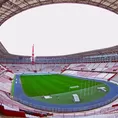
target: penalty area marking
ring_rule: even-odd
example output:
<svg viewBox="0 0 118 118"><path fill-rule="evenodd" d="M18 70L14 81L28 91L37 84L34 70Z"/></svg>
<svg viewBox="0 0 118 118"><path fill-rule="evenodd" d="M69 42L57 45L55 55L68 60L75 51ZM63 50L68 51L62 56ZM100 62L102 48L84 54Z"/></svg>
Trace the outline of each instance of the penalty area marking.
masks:
<svg viewBox="0 0 118 118"><path fill-rule="evenodd" d="M77 88L79 88L78 84L77 86L71 86L70 89Z"/></svg>
<svg viewBox="0 0 118 118"><path fill-rule="evenodd" d="M97 87L98 90L101 90L105 92L107 91L105 87Z"/></svg>
<svg viewBox="0 0 118 118"><path fill-rule="evenodd" d="M49 96L44 96L45 99L51 99L53 97Z"/></svg>

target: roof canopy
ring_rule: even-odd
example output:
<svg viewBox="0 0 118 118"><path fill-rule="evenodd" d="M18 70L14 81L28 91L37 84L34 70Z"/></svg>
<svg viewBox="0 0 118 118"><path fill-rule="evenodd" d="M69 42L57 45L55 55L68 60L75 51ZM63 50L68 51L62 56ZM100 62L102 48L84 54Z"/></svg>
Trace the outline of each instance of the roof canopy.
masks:
<svg viewBox="0 0 118 118"><path fill-rule="evenodd" d="M93 5L95 6L104 8L113 12L117 14L118 14L118 1L116 0L0 0L0 25L1 25L7 20L11 17L18 13L22 12L23 11L34 7L48 4L59 3L77 3ZM66 56L74 56L72 55L76 56L77 55L81 56L96 55L112 53L118 53L118 46L114 46L114 47L98 50L91 51L79 53L78 54L68 55ZM8 55L10 56L10 55L1 43L0 44L0 56L1 56L5 57L3 56Z"/></svg>
<svg viewBox="0 0 118 118"><path fill-rule="evenodd" d="M83 52L75 54L66 55L64 56L65 55L61 56L47 56L50 57L71 57L76 56L74 57L78 56L77 57L79 56L81 57L88 56L99 55L110 54L114 54L114 53L118 54L118 45L112 47L101 49L95 50ZM18 57L21 55L18 55L10 54L2 44L0 41L0 57L4 57L2 58L6 57L10 58L8 57L14 57L12 58L17 57ZM25 56L21 56L22 57L29 57L31 56L27 56L23 55ZM40 55L39 57L41 57Z"/></svg>
<svg viewBox="0 0 118 118"><path fill-rule="evenodd" d="M109 10L117 14L118 14L118 1L116 0L0 0L0 25L10 18L11 17L18 13L19 13L27 9L33 8L34 7L48 4L61 3L77 3L86 4L93 5L95 6L104 8Z"/></svg>

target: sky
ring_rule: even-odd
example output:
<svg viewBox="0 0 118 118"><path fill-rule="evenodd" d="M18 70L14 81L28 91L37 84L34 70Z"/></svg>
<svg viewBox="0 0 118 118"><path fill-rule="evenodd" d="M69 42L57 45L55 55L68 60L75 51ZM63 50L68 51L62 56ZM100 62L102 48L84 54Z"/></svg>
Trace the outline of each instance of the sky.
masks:
<svg viewBox="0 0 118 118"><path fill-rule="evenodd" d="M65 55L77 53L87 51L98 49L105 48L113 46L118 45L118 15L114 13L104 9L88 5L76 4L68 4L64 3L66 4L59 4L47 5L33 8L25 11L14 16L5 22L0 28L0 40L8 51L8 52L12 54L25 55L30 56L32 53L32 46L34 43L35 51L35 56L52 56Z"/></svg>

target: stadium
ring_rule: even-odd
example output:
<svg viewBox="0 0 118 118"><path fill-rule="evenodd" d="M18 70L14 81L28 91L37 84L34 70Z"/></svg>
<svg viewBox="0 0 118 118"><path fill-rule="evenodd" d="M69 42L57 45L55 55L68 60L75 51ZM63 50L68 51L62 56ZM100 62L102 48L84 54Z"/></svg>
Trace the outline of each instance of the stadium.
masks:
<svg viewBox="0 0 118 118"><path fill-rule="evenodd" d="M0 109L1 117L19 117L38 118L42 117L53 118L99 118L99 117L106 118L118 118L118 45L112 47L83 52L74 54L59 56L38 56L34 57L34 44L32 47L32 56L24 56L12 54L6 49L4 45L0 41L0 104L1 102ZM28 9L38 6L49 4L58 3L76 3L87 4L96 6L104 8L118 14L118 5L117 1L111 1L113 0L105 1L100 1L93 0L87 1L85 0L83 1L65 0L59 1L41 0L0 0L0 25L16 14Z"/></svg>

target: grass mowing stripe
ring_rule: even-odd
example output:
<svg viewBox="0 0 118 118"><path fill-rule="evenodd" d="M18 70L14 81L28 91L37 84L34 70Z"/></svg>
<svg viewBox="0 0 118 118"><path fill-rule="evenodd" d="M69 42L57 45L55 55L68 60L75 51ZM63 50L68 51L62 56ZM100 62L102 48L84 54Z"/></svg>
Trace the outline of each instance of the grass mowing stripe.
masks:
<svg viewBox="0 0 118 118"><path fill-rule="evenodd" d="M87 89L86 88L84 89L72 91L58 94L54 94L50 96L53 98L49 99L45 99L39 96L33 97L31 98L38 100L43 101L41 102L46 102L56 104L77 104L73 102L73 99L72 94L77 94L79 96L80 100L79 104L80 103L91 102L91 101L99 99L105 95L106 95L106 93L102 91L98 91L97 88L97 87L104 86L107 88L108 87L103 84L99 85L93 86ZM59 96L59 99L56 97Z"/></svg>
<svg viewBox="0 0 118 118"><path fill-rule="evenodd" d="M48 90L48 91L53 91L53 93L60 92L58 91L58 87L54 85L56 85L58 84L58 86L62 86L62 84L59 83L59 82L57 82L57 80L52 76L49 78L46 77L46 78L44 77L43 80L45 80L45 83L44 84L46 85L47 89L46 91ZM60 88L59 90L63 90L63 88ZM48 93L48 94L51 94L51 93ZM51 79L50 78L51 78Z"/></svg>
<svg viewBox="0 0 118 118"><path fill-rule="evenodd" d="M93 86L94 86L98 83L91 80L86 80L77 78L70 76L55 74L51 75L35 75L35 76L33 75L21 76L21 82L25 93L29 96L39 96L53 94L62 93L75 90L86 88ZM71 89L70 91L69 87L72 86L76 86L76 85L80 86L80 87L76 89ZM89 84L89 83L93 83L94 84Z"/></svg>
<svg viewBox="0 0 118 118"><path fill-rule="evenodd" d="M46 95L52 94L49 92L52 91L54 92L55 90L55 86L52 82L52 79L47 78L46 76L42 76L42 79L41 84L43 85L42 89L46 90L45 91L44 94L41 90L41 94ZM39 86L40 86L40 85L39 84ZM45 88L46 89L44 89L44 88Z"/></svg>
<svg viewBox="0 0 118 118"><path fill-rule="evenodd" d="M73 78L69 78L64 76L63 75L58 77L58 76L55 75L56 80L63 84L64 82L65 86L69 86L67 87L71 86L78 85L79 81L78 80L74 80L73 82Z"/></svg>

